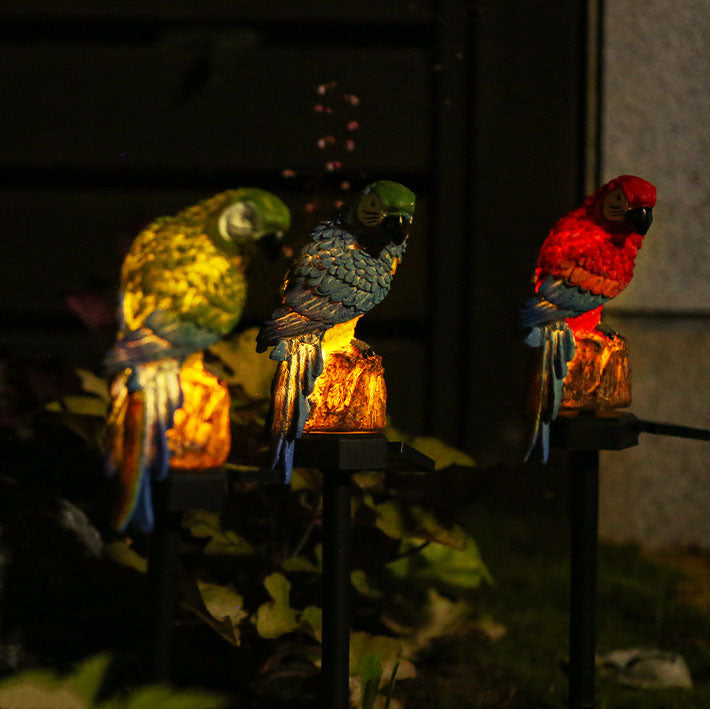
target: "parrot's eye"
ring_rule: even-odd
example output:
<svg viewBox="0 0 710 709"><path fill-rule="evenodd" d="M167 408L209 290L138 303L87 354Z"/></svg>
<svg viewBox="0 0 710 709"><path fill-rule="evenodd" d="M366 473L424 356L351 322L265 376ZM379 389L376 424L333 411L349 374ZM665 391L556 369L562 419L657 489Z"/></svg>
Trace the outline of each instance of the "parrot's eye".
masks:
<svg viewBox="0 0 710 709"><path fill-rule="evenodd" d="M237 202L224 210L221 214L218 221L218 227L220 235L227 240L232 240L237 242L250 240L255 237L255 232L258 231L257 226L258 216L256 208L252 202Z"/></svg>
<svg viewBox="0 0 710 709"><path fill-rule="evenodd" d="M377 194L372 194L363 198L360 202L357 209L357 215L360 221L366 226L375 226L381 223L385 216L381 200Z"/></svg>
<svg viewBox="0 0 710 709"><path fill-rule="evenodd" d="M624 192L620 189L616 189L607 195L603 204L603 212L605 219L613 221L623 221L624 215L628 208L628 201Z"/></svg>

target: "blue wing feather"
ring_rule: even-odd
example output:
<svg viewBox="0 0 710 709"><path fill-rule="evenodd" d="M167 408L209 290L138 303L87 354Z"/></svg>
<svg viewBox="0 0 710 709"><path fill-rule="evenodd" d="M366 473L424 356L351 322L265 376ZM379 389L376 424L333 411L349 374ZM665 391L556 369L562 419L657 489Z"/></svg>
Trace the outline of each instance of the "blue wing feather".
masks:
<svg viewBox="0 0 710 709"><path fill-rule="evenodd" d="M564 281L550 276L543 282L535 295L528 299L521 312L520 319L521 326L525 328L532 327L557 320L578 316L605 304L611 298L586 291L577 286L571 286Z"/></svg>

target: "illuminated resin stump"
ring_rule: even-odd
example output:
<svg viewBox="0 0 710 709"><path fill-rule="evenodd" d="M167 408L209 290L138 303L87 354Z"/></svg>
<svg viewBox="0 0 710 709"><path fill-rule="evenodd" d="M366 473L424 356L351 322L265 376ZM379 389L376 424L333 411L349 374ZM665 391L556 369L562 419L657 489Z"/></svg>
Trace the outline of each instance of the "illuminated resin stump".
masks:
<svg viewBox="0 0 710 709"><path fill-rule="evenodd" d="M229 453L231 440L230 431L230 397L226 385L205 369L201 355L188 358L180 372L180 378L183 395L183 406L174 413L173 427L167 431L168 445L171 451L170 467L182 469L202 469L218 467L223 464Z"/></svg>
<svg viewBox="0 0 710 709"><path fill-rule="evenodd" d="M309 399L311 411L304 427L304 433L340 432L381 432L386 426L386 388L381 357L371 353L366 354L361 347L356 345L344 350L330 353L325 359L323 372L316 381L315 388Z"/></svg>
<svg viewBox="0 0 710 709"><path fill-rule="evenodd" d="M330 328L323 337L322 348L324 367L309 398L310 412L302 433L370 433L383 431L386 424L386 388L381 357L373 353L365 343L355 339L355 328L361 315L352 320Z"/></svg>
<svg viewBox="0 0 710 709"><path fill-rule="evenodd" d="M631 402L631 376L626 339L617 334L608 336L596 331L580 331L575 336L575 356L569 364L568 374L564 381L562 405L562 409L598 409L621 408L629 406Z"/></svg>

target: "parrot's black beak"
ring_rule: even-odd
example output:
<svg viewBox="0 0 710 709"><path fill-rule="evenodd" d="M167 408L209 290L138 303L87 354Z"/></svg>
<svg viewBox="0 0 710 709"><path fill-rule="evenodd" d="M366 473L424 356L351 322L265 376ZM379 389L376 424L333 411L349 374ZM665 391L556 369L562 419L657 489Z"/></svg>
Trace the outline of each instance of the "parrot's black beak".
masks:
<svg viewBox="0 0 710 709"><path fill-rule="evenodd" d="M646 234L653 220L652 208L648 207L640 207L628 210L624 214L624 218L632 224L636 233L642 236Z"/></svg>
<svg viewBox="0 0 710 709"><path fill-rule="evenodd" d="M277 233L269 233L264 235L257 242L260 248L271 261L275 261L284 255L284 252L282 242L283 232L279 232Z"/></svg>
<svg viewBox="0 0 710 709"><path fill-rule="evenodd" d="M393 242L397 245L402 244L407 237L413 221L412 216L398 215L392 215L387 217L383 220L383 224L388 231L394 235Z"/></svg>

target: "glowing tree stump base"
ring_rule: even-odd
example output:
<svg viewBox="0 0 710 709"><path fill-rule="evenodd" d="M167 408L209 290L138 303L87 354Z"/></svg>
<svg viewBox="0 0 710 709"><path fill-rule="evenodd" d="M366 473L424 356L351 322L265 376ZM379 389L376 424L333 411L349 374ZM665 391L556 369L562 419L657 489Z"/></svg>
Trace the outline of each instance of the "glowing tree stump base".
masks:
<svg viewBox="0 0 710 709"><path fill-rule="evenodd" d="M386 424L386 388L381 357L371 352L365 344L356 340L347 348L326 354L323 371L316 381L315 388L309 399L311 411L302 433L370 433L383 431Z"/></svg>
<svg viewBox="0 0 710 709"><path fill-rule="evenodd" d="M569 366L568 374L564 381L562 409L588 410L620 408L629 406L631 402L631 377L626 339L616 334L609 336L597 331L583 331L576 334L576 348L575 355Z"/></svg>
<svg viewBox="0 0 710 709"><path fill-rule="evenodd" d="M183 393L183 406L175 412L172 428L166 433L171 453L170 464L172 468L185 469L204 469L218 467L223 464L229 454L231 438L230 433L230 396L226 386L204 368L201 357L188 359L180 372L180 379Z"/></svg>

